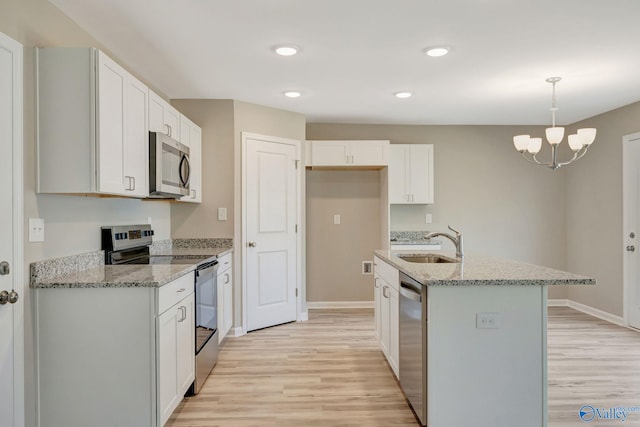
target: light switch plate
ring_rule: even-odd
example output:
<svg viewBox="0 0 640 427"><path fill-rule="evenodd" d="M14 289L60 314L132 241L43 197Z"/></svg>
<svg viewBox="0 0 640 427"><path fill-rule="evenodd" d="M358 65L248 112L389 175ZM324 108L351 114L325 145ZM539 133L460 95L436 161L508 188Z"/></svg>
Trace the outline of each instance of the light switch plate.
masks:
<svg viewBox="0 0 640 427"><path fill-rule="evenodd" d="M334 225L340 225L341 223L341 216L339 214L335 214L333 219Z"/></svg>
<svg viewBox="0 0 640 427"><path fill-rule="evenodd" d="M40 218L29 218L29 242L44 242L44 219Z"/></svg>
<svg viewBox="0 0 640 427"><path fill-rule="evenodd" d="M221 221L226 221L227 219L227 208L223 207L219 207L218 210L218 220Z"/></svg>
<svg viewBox="0 0 640 427"><path fill-rule="evenodd" d="M425 216L425 221L427 224L431 224L432 222L432 214L428 213Z"/></svg>

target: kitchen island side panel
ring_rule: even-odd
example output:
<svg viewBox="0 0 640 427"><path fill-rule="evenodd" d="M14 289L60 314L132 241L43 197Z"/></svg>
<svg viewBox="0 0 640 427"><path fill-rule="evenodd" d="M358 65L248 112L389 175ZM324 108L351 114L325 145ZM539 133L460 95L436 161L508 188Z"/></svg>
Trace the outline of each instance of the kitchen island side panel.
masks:
<svg viewBox="0 0 640 427"><path fill-rule="evenodd" d="M546 364L546 286L435 286L428 289L428 331L428 427L513 427L543 427L547 425L546 412L547 401L546 394L547 381ZM492 329L477 328L477 316L485 313L497 315L499 327Z"/></svg>
<svg viewBox="0 0 640 427"><path fill-rule="evenodd" d="M35 289L34 311L36 318L36 359L38 376L37 405L38 427L102 427L125 426L148 427L155 426L155 353L154 288L97 288Z"/></svg>

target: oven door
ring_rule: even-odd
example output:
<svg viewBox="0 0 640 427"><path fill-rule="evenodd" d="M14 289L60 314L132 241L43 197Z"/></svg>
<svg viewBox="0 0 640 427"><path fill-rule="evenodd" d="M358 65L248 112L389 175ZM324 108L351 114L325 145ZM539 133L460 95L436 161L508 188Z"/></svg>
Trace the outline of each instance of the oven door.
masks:
<svg viewBox="0 0 640 427"><path fill-rule="evenodd" d="M218 316L217 309L217 277L218 261L200 265L196 271L195 292L195 301L196 307L195 311L196 339L196 344L195 353L198 354L201 350L214 335L217 330L217 320Z"/></svg>
<svg viewBox="0 0 640 427"><path fill-rule="evenodd" d="M190 171L191 172L189 157L189 147L186 146L159 132L150 132L150 140L149 151L150 155L149 172L150 197L180 197L189 194Z"/></svg>

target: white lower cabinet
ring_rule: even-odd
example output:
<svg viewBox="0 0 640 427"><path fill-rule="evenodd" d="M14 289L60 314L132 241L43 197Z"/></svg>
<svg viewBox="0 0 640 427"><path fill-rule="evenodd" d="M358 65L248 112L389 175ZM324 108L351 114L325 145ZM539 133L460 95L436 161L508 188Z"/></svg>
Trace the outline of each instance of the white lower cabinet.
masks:
<svg viewBox="0 0 640 427"><path fill-rule="evenodd" d="M163 427L193 381L195 364L194 289L194 273L192 272L160 287L62 288L33 289L36 348L38 418L36 424L40 427L111 427L116 426Z"/></svg>
<svg viewBox="0 0 640 427"><path fill-rule="evenodd" d="M188 296L178 302L157 317L157 373L158 405L160 425L164 425L194 380L194 351L195 347L194 336L194 295L192 291Z"/></svg>
<svg viewBox="0 0 640 427"><path fill-rule="evenodd" d="M376 330L376 334L379 338L381 348L386 358L396 377L399 376L399 271L375 256L374 261L374 297Z"/></svg>
<svg viewBox="0 0 640 427"><path fill-rule="evenodd" d="M218 316L219 338L220 343L231 329L233 322L233 274L232 253L229 253L219 258L219 264L217 277L218 301Z"/></svg>

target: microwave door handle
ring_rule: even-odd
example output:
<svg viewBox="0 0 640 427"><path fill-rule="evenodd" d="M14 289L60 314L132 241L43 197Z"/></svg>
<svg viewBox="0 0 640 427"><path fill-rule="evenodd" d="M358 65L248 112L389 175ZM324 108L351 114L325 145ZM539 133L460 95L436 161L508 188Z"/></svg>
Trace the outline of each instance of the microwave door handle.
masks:
<svg viewBox="0 0 640 427"><path fill-rule="evenodd" d="M190 179L190 165L188 157L186 154L183 154L182 159L181 158L179 169L180 179L182 183L185 188L188 187Z"/></svg>

